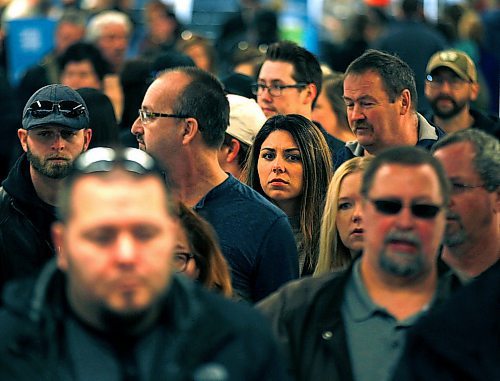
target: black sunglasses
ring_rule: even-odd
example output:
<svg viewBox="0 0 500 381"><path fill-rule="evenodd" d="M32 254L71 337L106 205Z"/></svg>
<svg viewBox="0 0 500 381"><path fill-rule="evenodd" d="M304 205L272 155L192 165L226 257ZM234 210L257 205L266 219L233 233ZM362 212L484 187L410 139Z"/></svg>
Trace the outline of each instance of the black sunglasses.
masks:
<svg viewBox="0 0 500 381"><path fill-rule="evenodd" d="M106 147L98 147L89 150L81 154L74 163L74 172L79 173L109 172L116 167L120 167L129 172L140 174L155 173L163 177L163 173L157 165L154 159L147 153L138 149L134 148L115 149Z"/></svg>
<svg viewBox="0 0 500 381"><path fill-rule="evenodd" d="M397 199L371 199L367 198L375 207L377 211L383 214L388 215L395 215L400 212L404 205L402 201ZM422 203L413 202L409 206L412 213L415 217L425 219L432 219L436 217L436 216L443 207L439 205Z"/></svg>
<svg viewBox="0 0 500 381"><path fill-rule="evenodd" d="M35 118L43 118L56 111L56 110L66 117L71 118L75 118L81 115L85 112L85 106L77 102L73 101L64 101L56 102L39 100L31 104L25 113L29 113Z"/></svg>

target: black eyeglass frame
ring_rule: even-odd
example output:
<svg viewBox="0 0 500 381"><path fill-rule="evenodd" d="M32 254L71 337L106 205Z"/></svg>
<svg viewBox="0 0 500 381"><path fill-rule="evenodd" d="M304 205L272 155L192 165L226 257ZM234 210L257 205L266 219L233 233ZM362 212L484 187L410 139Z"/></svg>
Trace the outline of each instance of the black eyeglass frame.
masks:
<svg viewBox="0 0 500 381"><path fill-rule="evenodd" d="M259 93L262 93L264 89L267 89L270 95L276 97L278 97L282 95L282 93L283 89L292 88L304 88L309 84L304 82L299 82L299 83L288 85L275 84L270 86L260 83L255 83L251 84L251 90L254 95L259 95ZM272 93L276 91L278 91L278 93Z"/></svg>
<svg viewBox="0 0 500 381"><path fill-rule="evenodd" d="M387 215L398 215L404 207L406 207L402 200L398 199L384 198L368 198L364 198L372 203L377 211L382 214ZM420 219L424 219L429 220L434 219L443 208L443 205L438 205L430 203L420 202L411 202L409 207L413 216Z"/></svg>
<svg viewBox="0 0 500 381"><path fill-rule="evenodd" d="M181 268L174 270L178 273L181 273L186 271L189 261L196 258L194 257L197 256L193 253L187 252L178 252L174 253L174 262L176 257L178 258L183 257L183 264Z"/></svg>
<svg viewBox="0 0 500 381"><path fill-rule="evenodd" d="M155 112L147 110L141 109L139 109L138 112L140 120L142 124L147 124L151 122L153 120L159 118L177 118L179 119L190 118L190 116L181 114L172 114ZM147 121L148 118L152 120Z"/></svg>

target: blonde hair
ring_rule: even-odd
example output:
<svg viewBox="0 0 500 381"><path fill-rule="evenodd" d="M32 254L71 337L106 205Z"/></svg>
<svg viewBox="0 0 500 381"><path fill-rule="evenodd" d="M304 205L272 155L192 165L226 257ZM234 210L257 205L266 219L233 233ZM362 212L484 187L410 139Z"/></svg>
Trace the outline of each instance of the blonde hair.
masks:
<svg viewBox="0 0 500 381"><path fill-rule="evenodd" d="M348 175L365 170L371 160L371 157L357 157L343 163L335 172L333 177L329 185L326 197L320 232L319 253L318 262L313 275L317 276L334 271L343 269L351 263L352 259L350 251L343 243L339 236L336 221L338 209L339 194L343 179Z"/></svg>

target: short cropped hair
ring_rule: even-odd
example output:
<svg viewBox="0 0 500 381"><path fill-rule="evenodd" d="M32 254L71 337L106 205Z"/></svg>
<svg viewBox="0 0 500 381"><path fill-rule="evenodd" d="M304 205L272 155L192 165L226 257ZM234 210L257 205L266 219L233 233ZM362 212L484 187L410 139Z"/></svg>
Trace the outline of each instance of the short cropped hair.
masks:
<svg viewBox="0 0 500 381"><path fill-rule="evenodd" d="M406 166L411 166L428 165L432 167L438 178L440 189L443 199L443 204L448 205L450 198L450 184L443 167L440 162L427 151L419 147L406 146L390 148L385 150L378 154L368 166L363 175L361 190L362 196L366 199L372 187L376 175L378 171L382 166L392 164Z"/></svg>
<svg viewBox="0 0 500 381"><path fill-rule="evenodd" d="M473 166L483 182L486 190L490 192L496 191L500 185L500 143L497 138L483 131L473 128L469 128L464 130L458 131L447 135L436 143L432 148L432 154L440 149L450 145L462 142L469 142L472 146L475 152L475 156L473 160Z"/></svg>
<svg viewBox="0 0 500 381"><path fill-rule="evenodd" d="M280 41L270 45L266 53L264 61L281 61L291 63L294 69L292 76L297 82L303 82L308 84L313 83L317 89L317 93L312 105L314 107L315 104L318 97L321 92L322 84L322 70L319 62L315 56L306 49L290 41Z"/></svg>
<svg viewBox="0 0 500 381"><path fill-rule="evenodd" d="M346 69L345 76L352 75L359 75L371 71L377 73L381 78L390 102L395 102L398 96L406 89L410 91L412 109L416 111L418 104L418 98L415 81L415 74L408 64L396 56L378 50L370 49L352 62Z"/></svg>
<svg viewBox="0 0 500 381"><path fill-rule="evenodd" d="M163 72L160 77L171 72L179 72L184 74L191 80L178 96L173 106L173 113L184 115L189 115L197 120L202 137L206 145L211 148L219 149L223 142L225 132L229 124L229 103L226 97L222 83L213 75L196 67L179 67Z"/></svg>

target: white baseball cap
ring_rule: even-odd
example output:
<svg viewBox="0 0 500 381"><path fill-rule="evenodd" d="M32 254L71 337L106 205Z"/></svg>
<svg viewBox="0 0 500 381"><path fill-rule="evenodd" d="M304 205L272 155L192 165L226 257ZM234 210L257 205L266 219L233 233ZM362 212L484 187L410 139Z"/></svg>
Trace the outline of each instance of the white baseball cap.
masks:
<svg viewBox="0 0 500 381"><path fill-rule="evenodd" d="M245 144L252 145L256 135L267 119L260 107L255 100L241 96L232 94L226 95L230 105L230 122L226 132L227 133Z"/></svg>

